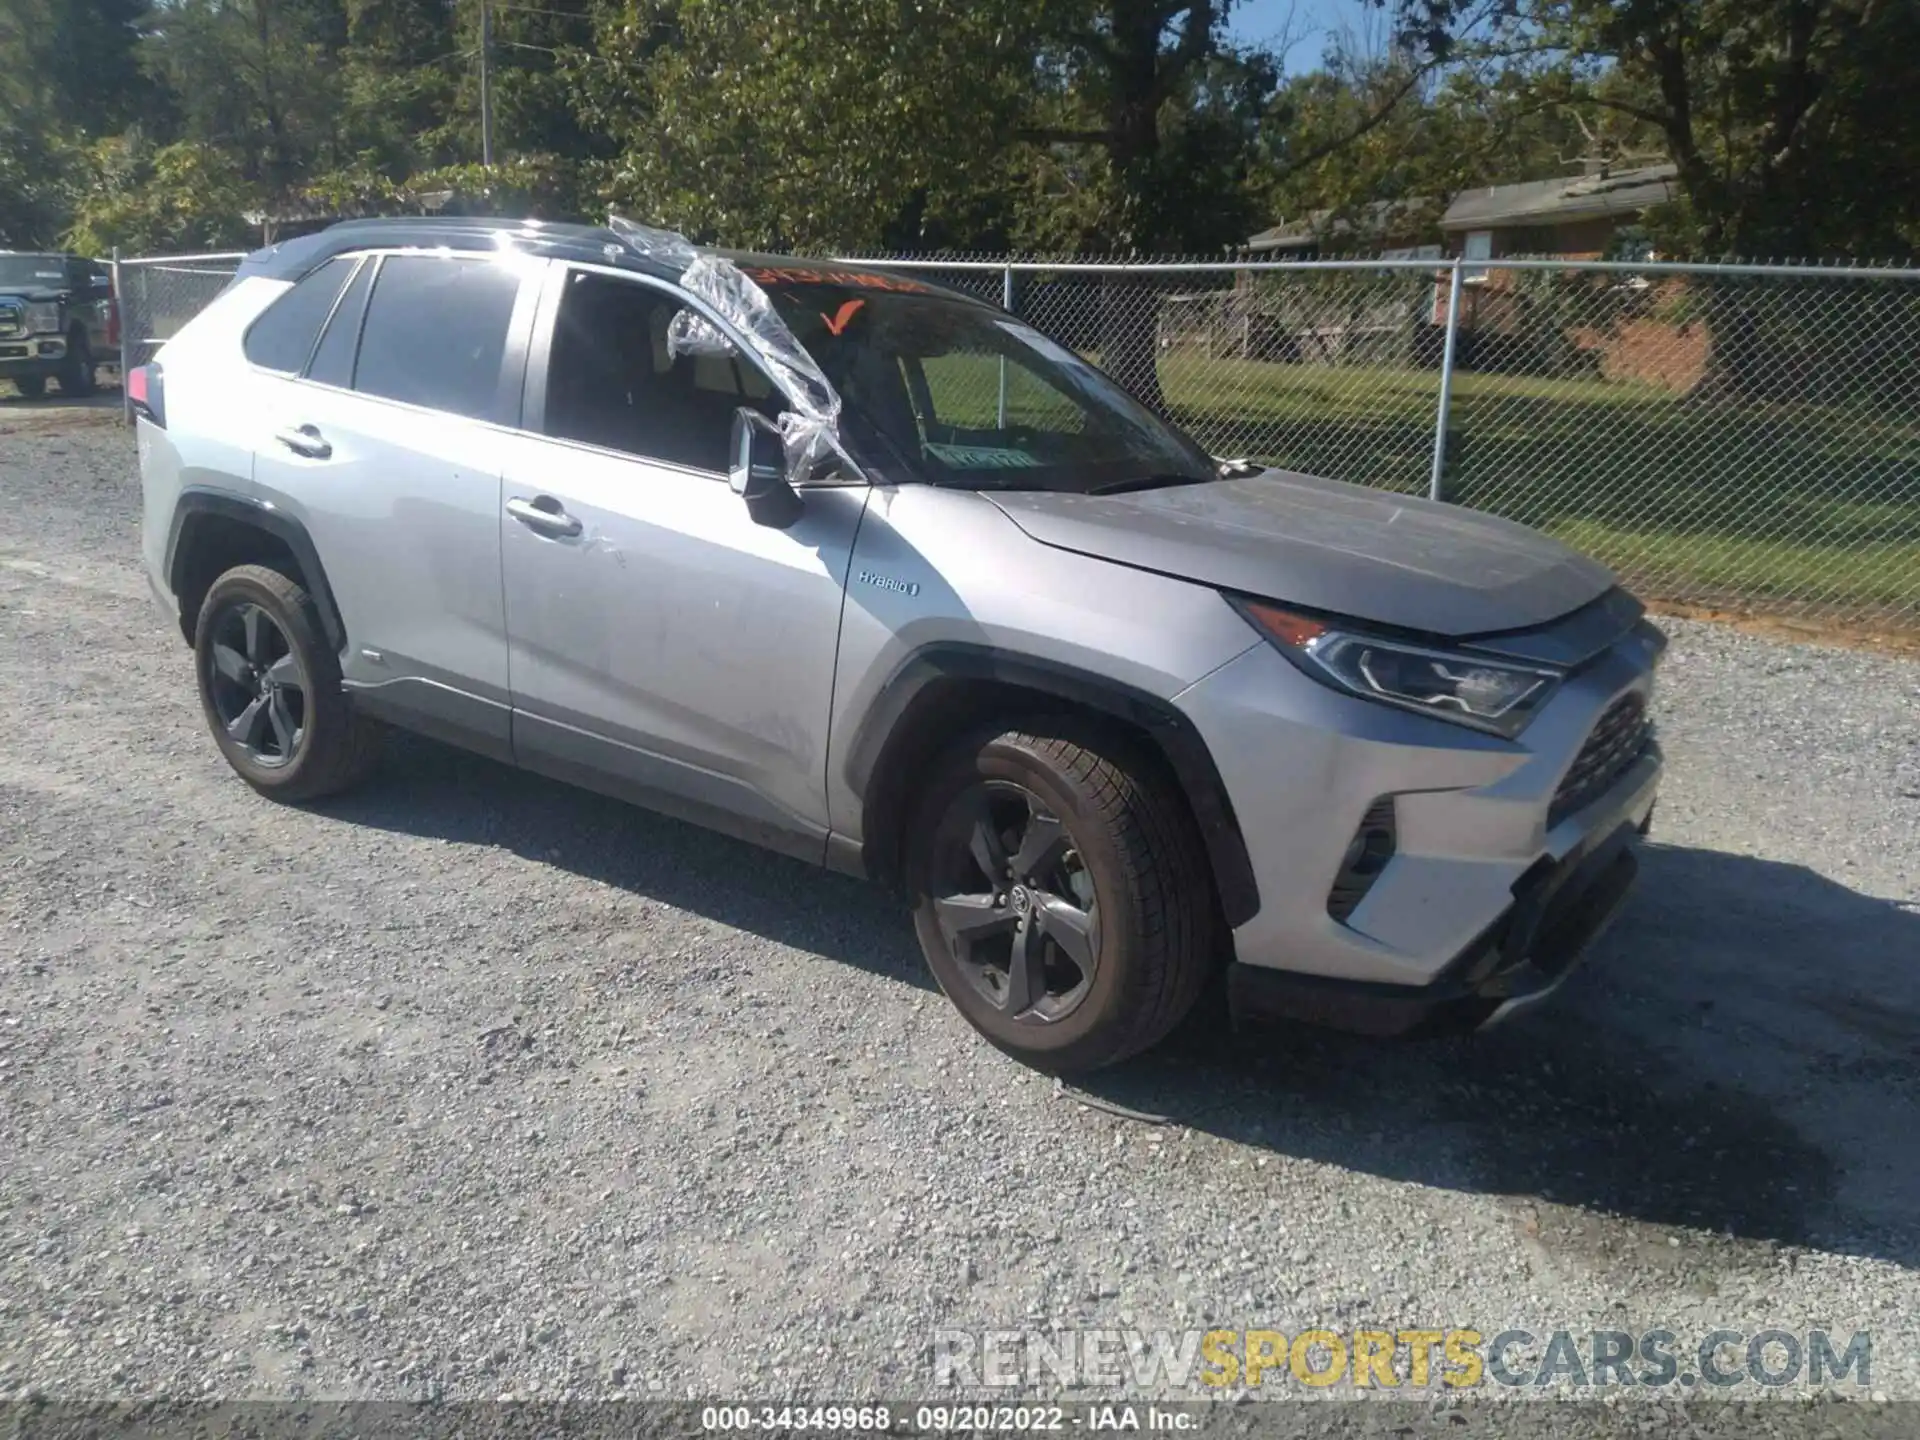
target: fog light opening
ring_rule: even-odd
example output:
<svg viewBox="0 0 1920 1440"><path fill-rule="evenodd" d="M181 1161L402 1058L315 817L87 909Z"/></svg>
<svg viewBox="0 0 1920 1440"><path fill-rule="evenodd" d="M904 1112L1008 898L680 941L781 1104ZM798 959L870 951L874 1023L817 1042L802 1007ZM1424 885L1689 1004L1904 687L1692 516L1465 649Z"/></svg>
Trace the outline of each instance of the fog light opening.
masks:
<svg viewBox="0 0 1920 1440"><path fill-rule="evenodd" d="M1373 803L1362 818L1346 848L1339 871L1327 899L1327 910L1331 917L1344 923L1365 897L1393 857L1397 847L1397 830L1393 797L1383 797Z"/></svg>

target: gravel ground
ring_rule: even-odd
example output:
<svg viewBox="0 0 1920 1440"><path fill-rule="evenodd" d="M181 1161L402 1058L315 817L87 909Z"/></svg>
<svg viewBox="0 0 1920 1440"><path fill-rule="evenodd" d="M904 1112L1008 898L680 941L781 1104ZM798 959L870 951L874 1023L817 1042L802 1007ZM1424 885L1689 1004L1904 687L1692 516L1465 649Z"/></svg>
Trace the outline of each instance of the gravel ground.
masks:
<svg viewBox="0 0 1920 1440"><path fill-rule="evenodd" d="M1676 622L1660 712L1672 764L1638 898L1552 1007L1478 1039L1391 1047L1275 1028L1232 1037L1210 1006L1165 1050L1076 1090L1024 1072L978 1040L929 984L899 909L866 887L422 741L397 740L370 789L311 811L273 807L233 778L202 731L185 650L152 605L137 565L137 487L129 435L103 414L0 408L0 1394L229 1397L904 1396L929 1392L939 1327L1471 1328L1873 1331L1872 1390L1920 1400L1920 663Z"/></svg>

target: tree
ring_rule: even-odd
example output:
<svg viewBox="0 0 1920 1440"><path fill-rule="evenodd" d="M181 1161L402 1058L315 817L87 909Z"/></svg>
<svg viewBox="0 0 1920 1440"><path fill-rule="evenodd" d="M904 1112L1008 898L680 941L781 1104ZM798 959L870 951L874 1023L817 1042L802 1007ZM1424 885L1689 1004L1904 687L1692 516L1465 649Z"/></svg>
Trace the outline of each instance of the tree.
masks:
<svg viewBox="0 0 1920 1440"><path fill-rule="evenodd" d="M593 5L587 0L535 0L532 8L510 2L493 13L492 92L496 156L551 154L575 163L608 159L615 151L608 137L585 119L576 101L571 63L594 39ZM464 114L478 117L477 74L471 66L465 73Z"/></svg>
<svg viewBox="0 0 1920 1440"><path fill-rule="evenodd" d="M912 7L885 0L792 0L757 7L716 0L619 0L596 14L596 45L567 60L586 126L613 136L616 156L609 170L606 199L640 217L739 245L857 250L879 245L904 215L936 216L962 206L987 179L1021 105L1034 57L1029 6L1021 0L925 0Z"/></svg>
<svg viewBox="0 0 1920 1440"><path fill-rule="evenodd" d="M51 245L66 225L71 209L75 173L67 142L39 128L23 124L13 115L0 115L0 248L34 249Z"/></svg>
<svg viewBox="0 0 1920 1440"><path fill-rule="evenodd" d="M446 0L346 0L345 43L339 58L342 107L342 166L397 182L416 169L478 157L477 141L469 143L465 126L450 134L462 113L459 101L462 68L471 62L477 38L461 25L457 9Z"/></svg>
<svg viewBox="0 0 1920 1440"><path fill-rule="evenodd" d="M607 198L657 221L742 244L839 250L990 235L1048 249L1214 250L1245 237L1251 157L1278 75L1270 58L1223 44L1224 5L1213 0L926 0L912 8L890 0L795 0L755 7L710 0L624 0L599 12L596 49L571 60L589 124L618 137ZM1116 284L1104 291L1103 359L1144 398L1155 404L1152 298Z"/></svg>
<svg viewBox="0 0 1920 1440"><path fill-rule="evenodd" d="M1278 84L1278 66L1271 54L1229 45L1223 35L1229 0L1054 0L1036 7L1042 43L1031 100L1016 138L1025 144L1011 159L1020 193L1014 228L1016 240L1038 249L1142 254L1213 253L1244 240L1254 215L1253 171L1260 133ZM1157 294L1152 286L1124 276L1107 276L1099 287L1101 364L1149 407L1165 409L1157 372Z"/></svg>
<svg viewBox="0 0 1920 1440"><path fill-rule="evenodd" d="M61 242L68 248L88 255L105 255L116 246L133 254L210 250L244 243L251 231L243 216L255 196L230 156L217 149L184 143L153 147L135 132L127 137L111 137L94 143L84 155L88 180L76 203L73 222Z"/></svg>
<svg viewBox="0 0 1920 1440"><path fill-rule="evenodd" d="M0 0L0 247L53 245L69 222L76 193L84 181L88 140L113 133L133 121L158 101L140 66L141 27L147 15L146 0Z"/></svg>
<svg viewBox="0 0 1920 1440"><path fill-rule="evenodd" d="M1920 192L1911 181L1920 160L1920 108L1912 103L1911 86L1920 51L1920 7L1907 0L1523 0L1507 34L1528 39L1540 65L1533 89L1543 97L1619 113L1641 122L1659 137L1677 170L1684 203L1667 218L1667 232L1692 253L1780 258L1826 254L1881 255L1909 249L1920 236Z"/></svg>
<svg viewBox="0 0 1920 1440"><path fill-rule="evenodd" d="M148 62L173 96L177 122L169 138L216 149L235 163L241 175L273 200L291 193L303 178L331 164L337 151L340 115L338 54L345 40L345 14L328 0L176 0L156 22Z"/></svg>
<svg viewBox="0 0 1920 1440"><path fill-rule="evenodd" d="M1243 187L1279 78L1276 60L1263 51L1232 46L1223 37L1229 0L1056 0L1037 8L1043 48L1033 106L1017 137L1044 151L1057 171L1072 165L1081 178L1074 187L1079 201L1062 215L1029 214L1024 232L1077 249L1155 254L1211 252L1244 239L1249 210Z"/></svg>
<svg viewBox="0 0 1920 1440"><path fill-rule="evenodd" d="M1781 258L1845 255L1864 258L1910 253L1920 237L1920 112L1909 93L1920 48L1920 7L1911 0L1526 0L1509 32L1530 41L1539 61L1533 89L1544 98L1608 110L1641 122L1659 137L1677 171L1681 200L1653 219L1664 249L1684 254ZM1726 279L1705 287L1709 361L1699 394L1743 397L1776 392L1796 393L1823 368L1820 356L1846 341L1854 295L1828 308L1836 320L1814 333L1746 282Z"/></svg>
<svg viewBox="0 0 1920 1440"><path fill-rule="evenodd" d="M0 101L30 129L40 132L93 137L114 133L141 119L156 96L138 58L143 28L149 17L148 0L0 0Z"/></svg>

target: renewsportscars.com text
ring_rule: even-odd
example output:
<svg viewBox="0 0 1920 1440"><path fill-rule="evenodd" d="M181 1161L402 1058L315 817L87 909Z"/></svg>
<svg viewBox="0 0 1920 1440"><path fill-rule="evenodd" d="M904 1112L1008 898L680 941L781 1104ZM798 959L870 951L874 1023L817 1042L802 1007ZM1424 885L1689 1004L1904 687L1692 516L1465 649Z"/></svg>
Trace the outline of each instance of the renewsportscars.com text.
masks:
<svg viewBox="0 0 1920 1440"><path fill-rule="evenodd" d="M1342 1332L1314 1327L1289 1334L1278 1330L936 1330L932 1346L934 1384L968 1389L1055 1386L1063 1388L1215 1389L1291 1385L1322 1389L1344 1385L1362 1389L1516 1387L1611 1388L1853 1387L1864 1390L1871 1385L1871 1333L1713 1330L1690 1338L1668 1329L1569 1331L1436 1327Z"/></svg>

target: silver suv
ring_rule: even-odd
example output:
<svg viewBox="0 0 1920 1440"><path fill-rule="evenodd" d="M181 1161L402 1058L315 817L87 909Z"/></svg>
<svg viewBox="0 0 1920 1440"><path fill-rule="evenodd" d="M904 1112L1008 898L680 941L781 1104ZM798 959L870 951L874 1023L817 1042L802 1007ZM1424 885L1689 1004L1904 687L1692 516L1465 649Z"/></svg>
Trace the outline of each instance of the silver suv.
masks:
<svg viewBox="0 0 1920 1440"><path fill-rule="evenodd" d="M243 780L276 800L310 801L364 777L384 722L904 889L932 972L970 1022L1021 1060L1061 1072L1108 1064L1160 1040L1223 968L1235 1012L1277 1013L1384 1035L1483 1024L1550 991L1626 896L1660 776L1647 710L1664 639L1603 568L1537 533L1475 512L1211 457L1084 361L1000 309L893 274L835 264L706 251L664 232L508 222L351 221L252 255L227 291L130 378L144 488L144 558L159 600L195 649L200 699L216 743Z"/></svg>

